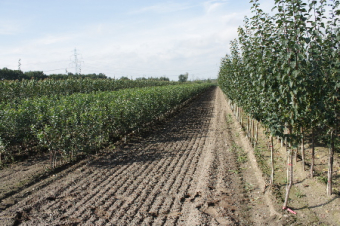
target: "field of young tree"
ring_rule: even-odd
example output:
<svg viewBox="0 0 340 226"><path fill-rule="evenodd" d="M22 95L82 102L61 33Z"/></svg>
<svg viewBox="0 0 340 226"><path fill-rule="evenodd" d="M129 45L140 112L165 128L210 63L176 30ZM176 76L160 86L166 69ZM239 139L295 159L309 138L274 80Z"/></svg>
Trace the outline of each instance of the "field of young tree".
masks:
<svg viewBox="0 0 340 226"><path fill-rule="evenodd" d="M126 82L101 80L67 80L57 81L53 80L35 81L10 82L1 82L16 87L23 85L31 88L19 89L22 93L21 98L14 98L0 103L0 142L1 146L0 163L4 160L8 160L23 149L48 150L50 154L52 168L56 166L57 156L64 162L72 161L79 153L90 153L131 132L161 117L186 100L202 92L212 84L200 83L166 86L174 83L149 81L130 81ZM11 89L2 89L4 95L9 94ZM145 88L128 88L137 86L153 86ZM115 91L100 91L110 89ZM51 94L47 95L49 89Z"/></svg>
<svg viewBox="0 0 340 226"><path fill-rule="evenodd" d="M332 188L334 155L336 147L339 147L339 138L338 134L340 106L339 98L340 78L340 50L339 1L306 1L296 0L286 1L276 0L274 9L276 13L264 12L261 8L258 0L254 0L252 8L253 16L244 20L244 25L238 29L239 38L230 43L230 53L222 61L219 78L219 84L230 100L235 109L237 116L241 118L242 113L248 115L247 132L253 129L255 120L264 126L267 134L271 136L271 147L273 147L273 137L277 137L287 145L287 186L283 209L287 208L290 190L293 184L293 157L300 154L303 170L307 170L306 165L310 171L310 176L313 177L314 171L315 150L316 140L323 140L329 148L328 161L327 192L328 196L337 191ZM311 158L308 163L305 158L304 144L306 136L311 137ZM271 159L271 184L275 183L275 166L272 148ZM249 133L248 137L255 137Z"/></svg>
<svg viewBox="0 0 340 226"><path fill-rule="evenodd" d="M253 16L244 19L244 25L238 29L238 38L230 42L230 54L222 57L217 86L210 83L196 82L187 82L188 74L180 75L180 83L159 79L139 79L71 78L60 76L53 79L44 79L25 79L30 73L4 71L19 80L0 80L0 225L280 225L340 225L340 155L339 151L340 75L340 0L311 0L275 0L273 12L263 12L258 0L251 0Z"/></svg>

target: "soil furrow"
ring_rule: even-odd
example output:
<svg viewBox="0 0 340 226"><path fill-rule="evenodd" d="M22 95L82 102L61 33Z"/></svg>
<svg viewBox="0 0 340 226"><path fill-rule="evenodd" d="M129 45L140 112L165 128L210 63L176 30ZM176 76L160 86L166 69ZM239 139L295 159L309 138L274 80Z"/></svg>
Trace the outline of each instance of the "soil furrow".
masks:
<svg viewBox="0 0 340 226"><path fill-rule="evenodd" d="M195 224L206 225L237 225L240 221L241 215L234 216L232 210L237 213L240 202L230 197L233 192L238 192L240 181L235 175L229 172L230 168L235 167L232 162L235 161L234 154L228 150L232 137L228 136L225 126L225 110L221 104L224 97L218 88L212 88L192 102L172 118L162 123L152 131L135 141L120 145L113 151L76 170L65 177L54 182L25 200L0 213L0 224L5 225L101 225L191 225Z"/></svg>

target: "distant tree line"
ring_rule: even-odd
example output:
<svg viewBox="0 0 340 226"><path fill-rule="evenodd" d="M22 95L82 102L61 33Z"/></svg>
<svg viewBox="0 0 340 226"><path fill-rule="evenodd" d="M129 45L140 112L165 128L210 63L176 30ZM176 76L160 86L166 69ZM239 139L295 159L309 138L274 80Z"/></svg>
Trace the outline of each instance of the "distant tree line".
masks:
<svg viewBox="0 0 340 226"><path fill-rule="evenodd" d="M81 79L85 78L100 79L106 79L108 78L105 74L101 73L97 74L93 73L94 74L76 74L70 73L66 74L52 74L47 77L55 79L60 80L71 78L81 78Z"/></svg>
<svg viewBox="0 0 340 226"><path fill-rule="evenodd" d="M148 80L163 81L169 81L171 80L167 77L163 77L165 76L161 77L157 78L159 77L150 77L146 78L144 77L136 78L136 80Z"/></svg>
<svg viewBox="0 0 340 226"><path fill-rule="evenodd" d="M44 71L32 71L24 72L20 70L12 70L5 67L6 68L0 69L0 80L17 80L30 79L41 80L49 78L60 80L71 78L80 78L80 79L84 78L103 79L107 79L106 75L102 73L96 74L95 73L91 74L75 74L71 73L65 74L55 74L47 75L42 72Z"/></svg>
<svg viewBox="0 0 340 226"><path fill-rule="evenodd" d="M4 69L0 69L0 80L16 80L29 79L33 78L38 80L47 78L47 74L46 76L42 71L34 71L24 72L20 70L13 70L6 68L2 68Z"/></svg>

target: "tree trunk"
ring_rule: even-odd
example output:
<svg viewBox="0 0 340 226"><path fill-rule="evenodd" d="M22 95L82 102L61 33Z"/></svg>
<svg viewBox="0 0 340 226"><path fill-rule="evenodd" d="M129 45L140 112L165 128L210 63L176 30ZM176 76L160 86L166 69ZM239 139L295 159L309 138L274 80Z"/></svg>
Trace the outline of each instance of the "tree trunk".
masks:
<svg viewBox="0 0 340 226"><path fill-rule="evenodd" d="M53 152L54 151L50 150L50 165L53 170Z"/></svg>
<svg viewBox="0 0 340 226"><path fill-rule="evenodd" d="M273 137L274 136L270 135L270 142L271 158L271 181L270 181L273 186L274 178L274 160L273 153L274 155L273 151L274 147L273 146Z"/></svg>
<svg viewBox="0 0 340 226"><path fill-rule="evenodd" d="M241 108L240 115L240 120L241 128L243 128L243 115L242 117L243 113L243 111Z"/></svg>
<svg viewBox="0 0 340 226"><path fill-rule="evenodd" d="M247 116L247 136L249 139L249 116Z"/></svg>
<svg viewBox="0 0 340 226"><path fill-rule="evenodd" d="M328 169L328 173L327 190L327 195L332 195L332 181L333 167L334 149L334 131L335 130L331 131L331 143L329 149L329 156Z"/></svg>
<svg viewBox="0 0 340 226"><path fill-rule="evenodd" d="M283 209L286 209L288 204L289 196L290 191L293 183L293 153L291 147L288 148L288 145L286 145L287 155L287 180L286 193L285 200L283 205Z"/></svg>
<svg viewBox="0 0 340 226"><path fill-rule="evenodd" d="M252 143L255 148L255 121L253 118L252 123Z"/></svg>
<svg viewBox="0 0 340 226"><path fill-rule="evenodd" d="M236 119L238 122L238 107L236 105L235 114Z"/></svg>
<svg viewBox="0 0 340 226"><path fill-rule="evenodd" d="M301 128L301 136L302 134L301 141L301 155L302 163L303 171L305 171L305 156L304 141L304 131L302 126Z"/></svg>
<svg viewBox="0 0 340 226"><path fill-rule="evenodd" d="M256 133L255 146L257 145L258 141L258 126L259 122L257 122L256 125Z"/></svg>
<svg viewBox="0 0 340 226"><path fill-rule="evenodd" d="M315 151L315 147L314 132L314 126L312 129L312 143L311 158L311 162L310 175L312 179L314 175L314 167Z"/></svg>
<svg viewBox="0 0 340 226"><path fill-rule="evenodd" d="M57 153L58 152L54 151L54 158L53 156L54 160L54 168L58 167L57 166Z"/></svg>

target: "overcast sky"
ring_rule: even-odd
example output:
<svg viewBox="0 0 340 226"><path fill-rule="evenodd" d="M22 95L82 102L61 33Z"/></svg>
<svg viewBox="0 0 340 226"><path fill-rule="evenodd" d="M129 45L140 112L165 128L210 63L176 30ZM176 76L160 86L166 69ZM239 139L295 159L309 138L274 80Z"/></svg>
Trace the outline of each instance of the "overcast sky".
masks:
<svg viewBox="0 0 340 226"><path fill-rule="evenodd" d="M189 72L189 80L198 79L217 78L220 60L229 50L229 42L237 36L237 27L243 25L244 16L250 16L250 5L249 0L175 0L169 1L139 0L0 0L0 68L18 69L18 62L21 58L21 71L37 70L43 71L47 74L56 73L75 72L74 52L76 48L78 58L81 63L81 73L103 73L112 78L126 76L130 78L166 76L173 80L178 80L178 74ZM263 7L270 9L273 4L274 0L261 0Z"/></svg>

